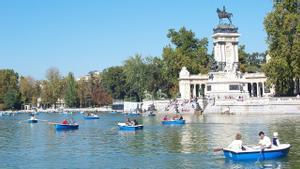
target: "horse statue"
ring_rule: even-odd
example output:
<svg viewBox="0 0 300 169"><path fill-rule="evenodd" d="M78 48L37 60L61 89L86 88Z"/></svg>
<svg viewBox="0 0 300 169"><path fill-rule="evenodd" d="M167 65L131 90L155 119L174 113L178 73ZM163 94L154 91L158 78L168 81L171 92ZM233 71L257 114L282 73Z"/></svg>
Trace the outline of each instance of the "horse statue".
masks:
<svg viewBox="0 0 300 169"><path fill-rule="evenodd" d="M219 16L219 21L220 23L223 18L227 18L229 21L231 25L232 23L231 17L233 17L233 14L228 12L227 13L224 5L223 7L223 11L218 8L217 7L218 18Z"/></svg>

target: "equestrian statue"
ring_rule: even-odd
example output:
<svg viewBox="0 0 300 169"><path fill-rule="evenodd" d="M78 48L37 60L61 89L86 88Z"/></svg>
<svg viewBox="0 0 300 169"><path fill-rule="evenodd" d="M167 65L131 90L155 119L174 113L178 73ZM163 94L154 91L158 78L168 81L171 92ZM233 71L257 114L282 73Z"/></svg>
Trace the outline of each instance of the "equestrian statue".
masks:
<svg viewBox="0 0 300 169"><path fill-rule="evenodd" d="M228 12L227 13L224 5L223 7L223 11L218 8L217 7L218 18L219 16L219 21L221 24L222 19L227 18L229 21L231 25L232 23L231 17L233 17L233 14Z"/></svg>

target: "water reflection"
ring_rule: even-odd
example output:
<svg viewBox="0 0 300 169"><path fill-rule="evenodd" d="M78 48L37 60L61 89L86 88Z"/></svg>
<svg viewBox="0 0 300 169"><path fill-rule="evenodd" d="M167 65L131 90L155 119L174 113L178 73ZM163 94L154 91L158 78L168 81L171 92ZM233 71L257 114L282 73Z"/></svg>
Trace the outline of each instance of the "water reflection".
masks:
<svg viewBox="0 0 300 169"><path fill-rule="evenodd" d="M138 121L145 126L143 131L118 131L117 123L123 121L127 117L117 114L107 114L100 115L100 120L83 120L81 115L77 114L72 116L80 125L79 130L60 131L56 131L52 125L40 122L36 124L24 123L17 122L28 118L28 116L22 115L0 118L0 168L233 168L297 168L300 164L300 151L300 116L280 115L249 115L245 116L239 115L208 115L204 116L184 115L187 125L165 126L161 124L161 120L162 116L152 117L137 117ZM213 148L226 146L233 140L236 133L242 133L244 144L257 144L258 140L258 132L262 130L271 138L274 131L278 132L281 143L291 143L292 147L287 158L269 161L247 162L235 162L224 159L222 152L216 153L212 152ZM61 121L66 116L57 114L40 114L38 118L53 121Z"/></svg>

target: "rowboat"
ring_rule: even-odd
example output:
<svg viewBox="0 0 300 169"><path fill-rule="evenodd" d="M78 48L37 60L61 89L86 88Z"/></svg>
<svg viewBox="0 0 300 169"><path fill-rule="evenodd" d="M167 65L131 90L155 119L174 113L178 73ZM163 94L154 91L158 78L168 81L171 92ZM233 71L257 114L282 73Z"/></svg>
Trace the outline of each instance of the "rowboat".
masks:
<svg viewBox="0 0 300 169"><path fill-rule="evenodd" d="M71 124L62 124L56 123L54 124L57 131L58 130L75 130L79 128L79 125L77 123Z"/></svg>
<svg viewBox="0 0 300 169"><path fill-rule="evenodd" d="M185 124L185 120L164 120L163 119L162 124L166 125L175 124Z"/></svg>
<svg viewBox="0 0 300 169"><path fill-rule="evenodd" d="M281 158L287 156L290 148L292 146L289 144L281 144L278 146L272 146L272 148L268 149L267 148L263 149L258 148L260 147L256 147L250 148L252 147L246 147L246 150L235 151L225 148L224 147L223 151L225 158L230 159L234 161L257 160L267 160Z"/></svg>
<svg viewBox="0 0 300 169"><path fill-rule="evenodd" d="M142 130L144 126L142 125L136 125L134 126L128 125L125 123L118 123L119 129L122 130L133 131L138 130Z"/></svg>
<svg viewBox="0 0 300 169"><path fill-rule="evenodd" d="M28 119L27 122L30 123L38 123L38 119L34 118L35 119Z"/></svg>
<svg viewBox="0 0 300 169"><path fill-rule="evenodd" d="M99 119L99 116L97 115L92 115L88 116L84 116L84 119L89 120L95 119Z"/></svg>

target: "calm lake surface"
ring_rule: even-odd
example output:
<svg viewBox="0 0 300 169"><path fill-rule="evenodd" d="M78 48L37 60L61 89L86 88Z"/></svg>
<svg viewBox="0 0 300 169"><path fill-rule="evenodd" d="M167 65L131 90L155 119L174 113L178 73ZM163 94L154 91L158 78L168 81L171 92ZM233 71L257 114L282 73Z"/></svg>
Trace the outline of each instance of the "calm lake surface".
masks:
<svg viewBox="0 0 300 169"><path fill-rule="evenodd" d="M125 120L126 116L118 114L102 113L99 120L83 120L82 115L78 114L71 115L53 114L39 114L36 118L54 122L58 122L67 117L74 118L80 125L79 130L71 131L56 131L53 126L45 122L40 122L36 124L31 124L19 121L29 119L28 115L22 114L11 117L0 117L0 169L21 168L35 169L70 168L151 168L155 169L160 168L222 168L226 169L251 168L276 168L280 169L293 168L300 168L300 116L290 115L211 115L202 116L185 115L188 124L181 126L163 126L160 122L161 117L139 117L138 121L144 124L144 130L137 132L125 132L119 131L116 124ZM221 152L215 153L211 149L228 145L233 140L236 133L238 132L242 133L244 143L251 145L258 143L258 133L261 129L271 138L274 131L278 132L281 143L290 143L292 147L287 158L280 159L261 162L234 162L225 160Z"/></svg>

